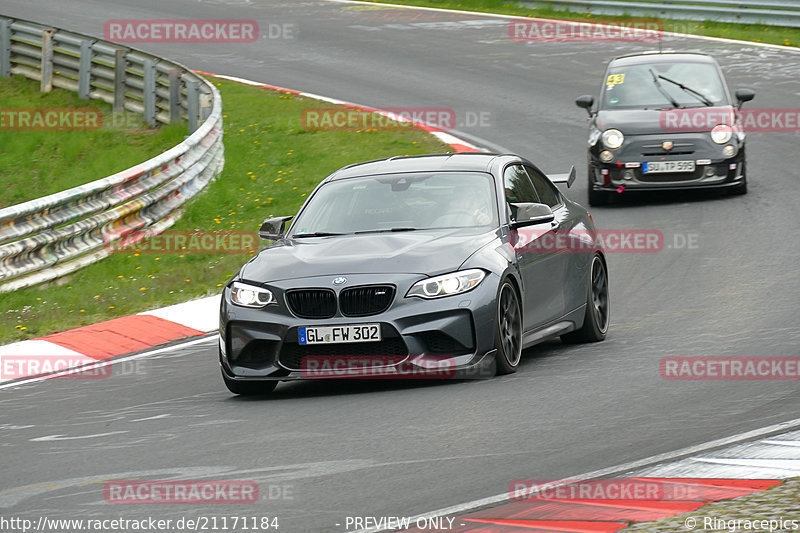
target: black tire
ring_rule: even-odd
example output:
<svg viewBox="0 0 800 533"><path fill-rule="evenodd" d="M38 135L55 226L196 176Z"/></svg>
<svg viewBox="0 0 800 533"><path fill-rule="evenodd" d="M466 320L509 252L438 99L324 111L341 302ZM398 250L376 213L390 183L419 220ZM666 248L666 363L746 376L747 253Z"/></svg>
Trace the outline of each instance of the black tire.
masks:
<svg viewBox="0 0 800 533"><path fill-rule="evenodd" d="M495 340L496 354L495 358L497 375L513 374L517 369L521 358L522 346L522 314L519 299L516 288L506 279L501 285L497 297L496 330Z"/></svg>
<svg viewBox="0 0 800 533"><path fill-rule="evenodd" d="M608 278L606 266L600 254L595 254L592 261L587 294L586 310L583 324L581 328L561 336L562 342L569 344L601 341L605 339L610 319L610 301L608 291Z"/></svg>
<svg viewBox="0 0 800 533"><path fill-rule="evenodd" d="M278 381L238 381L230 378L223 372L222 375L224 382L229 391L235 394L244 396L265 395L270 393L276 388Z"/></svg>

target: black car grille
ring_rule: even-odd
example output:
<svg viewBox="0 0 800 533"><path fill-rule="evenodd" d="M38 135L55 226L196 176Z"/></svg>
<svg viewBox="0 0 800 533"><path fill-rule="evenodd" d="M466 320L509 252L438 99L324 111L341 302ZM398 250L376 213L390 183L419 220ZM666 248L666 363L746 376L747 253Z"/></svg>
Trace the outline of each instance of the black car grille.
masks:
<svg viewBox="0 0 800 533"><path fill-rule="evenodd" d="M395 356L399 359L408 355L408 350L401 337L389 337L377 342L310 345L301 345L295 342L284 342L279 357L280 364L289 369L296 370L301 370L302 358L311 356L316 357L390 357Z"/></svg>
<svg viewBox="0 0 800 533"><path fill-rule="evenodd" d="M286 291L286 301L291 311L297 316L302 318L319 319L331 318L335 315L337 306L335 293L329 289L298 289Z"/></svg>
<svg viewBox="0 0 800 533"><path fill-rule="evenodd" d="M381 313L387 309L393 300L395 291L394 287L387 285L376 285L344 289L339 296L339 304L342 315L356 317L367 316Z"/></svg>
<svg viewBox="0 0 800 533"><path fill-rule="evenodd" d="M689 155L694 154L696 150L693 143L686 143L676 142L670 150L665 150L661 144L646 144L641 146L642 156L647 157L657 156L678 155Z"/></svg>
<svg viewBox="0 0 800 533"><path fill-rule="evenodd" d="M643 182L657 183L662 182L670 182L693 181L701 178L702 176L703 167L699 167L694 172L672 173L641 173L638 179Z"/></svg>

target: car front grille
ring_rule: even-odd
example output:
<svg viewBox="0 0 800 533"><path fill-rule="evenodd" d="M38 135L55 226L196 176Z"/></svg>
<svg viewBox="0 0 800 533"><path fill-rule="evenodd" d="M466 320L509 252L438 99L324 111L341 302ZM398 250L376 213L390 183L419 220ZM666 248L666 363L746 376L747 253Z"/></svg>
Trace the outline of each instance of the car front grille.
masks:
<svg viewBox="0 0 800 533"><path fill-rule="evenodd" d="M376 285L344 289L339 296L339 304L342 315L356 317L367 316L382 313L388 308L394 297L395 290L393 286L387 285Z"/></svg>
<svg viewBox="0 0 800 533"><path fill-rule="evenodd" d="M645 144L641 146L641 155L645 157L677 155L689 155L694 154L696 150L693 143L676 142L670 150L665 150L661 144Z"/></svg>
<svg viewBox="0 0 800 533"><path fill-rule="evenodd" d="M694 172L672 173L641 173L638 179L643 182L654 183L673 182L692 181L700 179L702 177L703 167L698 167Z"/></svg>
<svg viewBox="0 0 800 533"><path fill-rule="evenodd" d="M292 313L301 318L320 319L330 318L335 315L337 307L336 300L336 296L333 290L327 289L294 289L286 292L286 301Z"/></svg>

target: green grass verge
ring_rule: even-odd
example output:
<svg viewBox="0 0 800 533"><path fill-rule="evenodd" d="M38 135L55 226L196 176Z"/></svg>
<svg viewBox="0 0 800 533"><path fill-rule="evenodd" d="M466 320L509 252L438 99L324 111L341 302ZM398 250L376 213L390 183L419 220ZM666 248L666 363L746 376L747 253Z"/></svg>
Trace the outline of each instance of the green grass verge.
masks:
<svg viewBox="0 0 800 533"><path fill-rule="evenodd" d="M191 231L257 231L261 221L271 215L294 214L314 186L328 174L344 165L388 156L448 151L448 147L429 134L415 129L395 131L306 131L301 126L301 112L308 107L334 107L328 104L305 98L225 81L214 81L222 93L225 125L225 170L199 197L190 202L182 219L170 230ZM216 293L250 256L239 254L115 253L106 259L52 283L0 295L0 310L4 326L0 331L0 344L55 332Z"/></svg>
<svg viewBox="0 0 800 533"><path fill-rule="evenodd" d="M0 183L3 187L3 193L0 197L0 208L6 207L93 181L112 174L151 158L181 142L188 131L186 124L176 124L158 128L150 128L144 125L141 118L130 114L118 115L112 120L111 106L99 100L80 100L75 93L58 89L48 93L39 92L39 82L18 76L0 79L0 106L5 114L3 125L0 129ZM103 115L103 126L97 130L55 131L15 131L10 129L20 108L87 108L97 108Z"/></svg>
<svg viewBox="0 0 800 533"><path fill-rule="evenodd" d="M800 46L800 28L783 27L753 24L744 24L703 21L669 20L663 19L663 30L700 35L796 47ZM495 13L557 19L590 21L600 19L616 19L620 16L593 15L543 8L533 8L522 5L517 1L495 0L387 0L387 3ZM365 0L368 1L381 2L381 0ZM351 8L358 9L359 5Z"/></svg>

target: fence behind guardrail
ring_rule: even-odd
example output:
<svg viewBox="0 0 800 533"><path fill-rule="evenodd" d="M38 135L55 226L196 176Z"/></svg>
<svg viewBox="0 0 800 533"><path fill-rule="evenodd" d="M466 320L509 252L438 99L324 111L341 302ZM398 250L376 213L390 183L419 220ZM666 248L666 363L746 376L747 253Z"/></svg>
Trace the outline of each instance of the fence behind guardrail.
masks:
<svg viewBox="0 0 800 533"><path fill-rule="evenodd" d="M179 218L183 205L221 171L224 164L221 97L214 85L179 64L132 48L100 40L90 36L58 29L27 21L0 16L0 76L19 75L40 81L41 90L47 92L56 87L74 91L82 98L96 98L112 104L114 112L126 111L142 115L145 122L151 125L187 120L191 134L183 142L158 156L133 167L90 183L20 204L0 209L0 292L7 292L57 278L106 257L113 242L144 228L156 233L168 228Z"/></svg>
<svg viewBox="0 0 800 533"><path fill-rule="evenodd" d="M698 2L686 2L682 0L663 0L659 2L607 0L572 0L532 1L528 0L520 3L536 7L604 15L623 15L653 17L682 20L727 22L795 27L800 27L800 0L750 0L746 2L734 0L705 0Z"/></svg>

